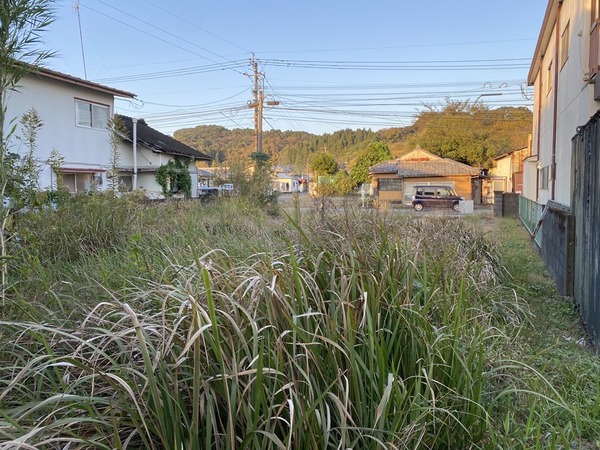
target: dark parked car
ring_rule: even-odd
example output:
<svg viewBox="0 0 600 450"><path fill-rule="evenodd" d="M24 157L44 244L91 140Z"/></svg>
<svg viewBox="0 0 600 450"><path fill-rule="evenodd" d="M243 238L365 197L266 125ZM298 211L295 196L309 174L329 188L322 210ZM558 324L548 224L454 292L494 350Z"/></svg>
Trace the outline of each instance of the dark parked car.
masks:
<svg viewBox="0 0 600 450"><path fill-rule="evenodd" d="M203 186L198 190L198 194L199 198L204 199L210 199L216 197L220 195L220 189L216 187L207 187Z"/></svg>
<svg viewBox="0 0 600 450"><path fill-rule="evenodd" d="M454 190L450 186L442 185L418 185L414 187L412 201L412 205L415 211L421 211L424 207L429 208L451 208L455 211L459 212L459 202L465 198L458 196Z"/></svg>

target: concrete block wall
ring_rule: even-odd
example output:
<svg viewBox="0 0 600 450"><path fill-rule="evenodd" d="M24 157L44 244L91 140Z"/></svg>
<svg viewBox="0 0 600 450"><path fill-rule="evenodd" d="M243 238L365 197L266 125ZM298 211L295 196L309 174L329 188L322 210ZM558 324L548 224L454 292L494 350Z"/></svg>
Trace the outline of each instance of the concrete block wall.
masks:
<svg viewBox="0 0 600 450"><path fill-rule="evenodd" d="M494 191L494 195L493 214L494 217L502 217L503 215L503 198L504 192L502 191Z"/></svg>
<svg viewBox="0 0 600 450"><path fill-rule="evenodd" d="M550 202L546 207L547 210L540 230L541 236L540 254L549 272L556 283L559 291L562 295L569 296L573 296L574 266L575 220L573 215L566 209Z"/></svg>
<svg viewBox="0 0 600 450"><path fill-rule="evenodd" d="M502 202L502 215L505 217L519 217L519 200L520 194L512 193L504 193Z"/></svg>

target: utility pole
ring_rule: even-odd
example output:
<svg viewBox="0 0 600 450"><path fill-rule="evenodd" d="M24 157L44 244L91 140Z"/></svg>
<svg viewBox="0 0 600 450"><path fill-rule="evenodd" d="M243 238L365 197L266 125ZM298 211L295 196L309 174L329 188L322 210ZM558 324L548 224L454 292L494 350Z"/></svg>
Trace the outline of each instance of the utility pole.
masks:
<svg viewBox="0 0 600 450"><path fill-rule="evenodd" d="M253 71L252 75L247 75L252 77L254 81L253 97L253 101L248 102L247 106L254 109L254 118L256 141L256 153L262 153L262 128L264 103L264 73L258 71L258 64L253 54L250 61ZM277 101L267 101L267 106L276 106L280 103Z"/></svg>

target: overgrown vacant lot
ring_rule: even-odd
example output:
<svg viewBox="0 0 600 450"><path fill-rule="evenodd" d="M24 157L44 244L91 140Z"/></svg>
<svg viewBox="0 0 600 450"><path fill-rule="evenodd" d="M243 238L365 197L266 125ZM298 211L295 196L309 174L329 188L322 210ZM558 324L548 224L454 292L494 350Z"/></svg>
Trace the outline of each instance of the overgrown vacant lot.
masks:
<svg viewBox="0 0 600 450"><path fill-rule="evenodd" d="M0 321L0 448L311 449L452 449L597 448L600 442L598 358L585 346L585 336L569 301L558 296L517 221L464 219L446 216L417 218L350 208L322 212L288 209L271 216L246 201L236 198L203 206L190 201L148 205L96 195L77 197L59 209L17 218L9 262L11 280Z"/></svg>

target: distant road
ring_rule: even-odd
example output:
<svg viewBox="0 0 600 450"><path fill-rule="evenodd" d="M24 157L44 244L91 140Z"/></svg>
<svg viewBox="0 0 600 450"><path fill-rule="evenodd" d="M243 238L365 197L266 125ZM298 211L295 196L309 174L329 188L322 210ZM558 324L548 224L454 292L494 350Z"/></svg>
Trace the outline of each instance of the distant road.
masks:
<svg viewBox="0 0 600 450"><path fill-rule="evenodd" d="M287 209L293 207L296 197L300 210L305 211L313 210L316 211L321 207L321 199L309 196L308 193L289 194L281 194L278 198L278 203L283 207ZM452 211L452 209L434 208L425 209L419 212L414 211L410 206L395 206L389 209L378 209L382 212L386 211L401 214L413 214L416 216L440 216L444 215L451 216L460 216L460 213ZM347 206L361 207L361 200L360 196L355 195L346 197L327 197L324 202L325 209L329 209L334 208L338 209ZM493 216L493 205L476 205L474 209L474 215L479 216ZM372 205L367 200L365 208L372 209Z"/></svg>

